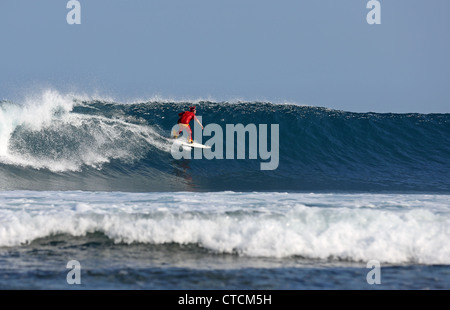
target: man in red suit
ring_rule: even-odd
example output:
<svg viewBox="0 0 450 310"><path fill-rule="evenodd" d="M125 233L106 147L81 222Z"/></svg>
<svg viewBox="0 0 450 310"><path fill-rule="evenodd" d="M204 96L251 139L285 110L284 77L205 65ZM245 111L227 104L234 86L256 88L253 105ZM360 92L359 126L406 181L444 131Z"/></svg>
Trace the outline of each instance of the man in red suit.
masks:
<svg viewBox="0 0 450 310"><path fill-rule="evenodd" d="M193 119L198 122L198 123L201 127L203 129L202 125L195 115L196 113L196 108L197 107L194 106L190 107L189 111L187 111L179 113L179 117L178 121L179 129L178 135L176 135L176 137L184 131L182 130L186 130L189 134L189 143L193 143L192 136L192 131L189 124L192 119Z"/></svg>

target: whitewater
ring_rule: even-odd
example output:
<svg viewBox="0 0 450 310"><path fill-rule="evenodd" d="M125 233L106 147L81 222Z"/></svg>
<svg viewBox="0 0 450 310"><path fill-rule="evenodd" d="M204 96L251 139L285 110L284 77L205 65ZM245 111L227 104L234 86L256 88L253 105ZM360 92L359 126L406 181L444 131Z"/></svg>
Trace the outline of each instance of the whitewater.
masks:
<svg viewBox="0 0 450 310"><path fill-rule="evenodd" d="M384 263L450 264L450 248L448 241L450 234L450 211L448 195L400 195L257 193L222 192L214 193L164 193L46 192L20 192L3 192L0 197L1 211L0 246L17 246L29 244L38 239L60 234L75 236L84 236L89 233L101 233L117 244L141 243L159 245L172 243L182 245L191 244L209 250L213 253L225 253L246 256L283 258L296 256L313 259L330 259L360 262L376 259Z"/></svg>
<svg viewBox="0 0 450 310"><path fill-rule="evenodd" d="M431 114L355 113L324 108L265 102L237 102L146 100L124 103L48 90L19 102L0 101L0 270L0 288L69 288L63 271L68 261L77 259L82 265L84 288L198 289L210 288L265 289L441 289L450 287L450 114ZM260 161L249 159L174 159L171 155L170 131L177 120L178 113L195 104L205 124L279 124L279 166L274 170L260 170ZM382 265L383 285L371 287L366 280L368 261L377 261Z"/></svg>

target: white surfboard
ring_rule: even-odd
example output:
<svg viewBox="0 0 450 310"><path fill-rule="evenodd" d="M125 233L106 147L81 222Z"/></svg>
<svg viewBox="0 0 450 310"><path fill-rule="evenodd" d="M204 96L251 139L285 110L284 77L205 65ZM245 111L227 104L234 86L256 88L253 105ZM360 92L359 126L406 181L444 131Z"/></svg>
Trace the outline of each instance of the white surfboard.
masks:
<svg viewBox="0 0 450 310"><path fill-rule="evenodd" d="M174 142L183 146L183 147L200 148L205 148L203 149L211 148L211 146L204 145L196 142L190 143L189 143L186 141L181 140L177 140Z"/></svg>

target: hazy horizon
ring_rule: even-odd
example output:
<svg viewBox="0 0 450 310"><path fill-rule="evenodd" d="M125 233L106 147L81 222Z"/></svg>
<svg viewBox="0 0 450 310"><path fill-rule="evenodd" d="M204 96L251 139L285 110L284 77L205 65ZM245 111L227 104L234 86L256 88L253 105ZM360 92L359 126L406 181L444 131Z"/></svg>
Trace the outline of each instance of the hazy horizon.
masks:
<svg viewBox="0 0 450 310"><path fill-rule="evenodd" d="M66 18L70 10L66 8L67 1L44 1L6 0L0 3L0 35L2 39L2 56L0 60L0 99L16 100L47 89L54 89L60 92L111 98L123 102L160 98L169 100L258 101L315 106L354 112L435 113L450 113L450 79L450 42L447 38L450 22L446 15L450 8L450 3L443 1L400 0L391 2L381 0L381 25L369 25L365 19L370 10L366 8L367 1L350 0L346 1L242 1L232 0L222 3L203 0L184 1L180 0L159 1L137 0L126 2L117 0L92 2L81 0L81 25L68 25Z"/></svg>

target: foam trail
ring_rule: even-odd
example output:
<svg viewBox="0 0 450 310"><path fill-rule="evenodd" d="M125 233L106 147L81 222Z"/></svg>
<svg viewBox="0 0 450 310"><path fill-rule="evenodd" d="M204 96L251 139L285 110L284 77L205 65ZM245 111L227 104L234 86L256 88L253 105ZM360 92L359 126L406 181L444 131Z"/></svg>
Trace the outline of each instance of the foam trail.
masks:
<svg viewBox="0 0 450 310"><path fill-rule="evenodd" d="M21 105L4 102L0 108L0 161L4 163L37 169L45 168L55 172L72 171L79 171L84 166L98 168L114 159L130 162L143 158L151 146L163 151L169 152L168 142L149 126L130 123L117 117L113 119L100 116L73 113L73 109L76 104L73 95L62 95L55 91L48 90L37 96L29 98Z"/></svg>

